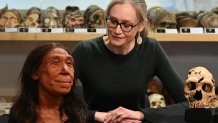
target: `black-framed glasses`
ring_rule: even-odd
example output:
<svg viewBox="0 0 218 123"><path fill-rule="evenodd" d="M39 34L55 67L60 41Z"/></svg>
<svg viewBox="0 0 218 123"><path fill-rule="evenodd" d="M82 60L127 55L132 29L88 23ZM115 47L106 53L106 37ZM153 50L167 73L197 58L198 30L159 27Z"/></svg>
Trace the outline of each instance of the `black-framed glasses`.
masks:
<svg viewBox="0 0 218 123"><path fill-rule="evenodd" d="M110 19L111 18L106 18L106 22L108 27L111 28L115 28L119 25L121 26L119 27L123 30L122 31L126 32L130 32L133 28L139 24L140 23L138 23L134 25L133 25L126 23L120 23L116 20Z"/></svg>

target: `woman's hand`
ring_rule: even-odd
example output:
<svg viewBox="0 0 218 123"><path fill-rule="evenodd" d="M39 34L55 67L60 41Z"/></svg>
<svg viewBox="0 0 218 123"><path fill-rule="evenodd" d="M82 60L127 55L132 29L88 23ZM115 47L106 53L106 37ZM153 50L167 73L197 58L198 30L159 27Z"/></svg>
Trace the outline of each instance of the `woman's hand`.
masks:
<svg viewBox="0 0 218 123"><path fill-rule="evenodd" d="M107 113L106 117L105 115L104 123L119 123L117 122L122 123L122 122L129 123L127 122L136 123L140 123L141 121L144 117L144 113L143 113L139 111L135 111L127 109L123 107L118 107L118 108Z"/></svg>
<svg viewBox="0 0 218 123"><path fill-rule="evenodd" d="M104 122L105 116L108 114L105 112L96 112L95 115L95 120L100 122Z"/></svg>

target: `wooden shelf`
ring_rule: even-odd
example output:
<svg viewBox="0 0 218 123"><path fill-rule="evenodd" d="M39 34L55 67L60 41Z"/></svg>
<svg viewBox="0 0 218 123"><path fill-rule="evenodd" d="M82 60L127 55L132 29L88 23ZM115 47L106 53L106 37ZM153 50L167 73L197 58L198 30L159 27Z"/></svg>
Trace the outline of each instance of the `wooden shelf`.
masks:
<svg viewBox="0 0 218 123"><path fill-rule="evenodd" d="M153 37L157 39L158 41L162 41L177 42L179 41L184 42L218 42L218 34L169 34L151 33L150 32L149 37Z"/></svg>
<svg viewBox="0 0 218 123"><path fill-rule="evenodd" d="M103 35L103 33L18 33L12 33L0 32L0 41L83 41L97 37ZM218 34L171 34L149 33L149 37L151 37L155 38L159 41L172 42L181 42L179 41L185 42L189 41L194 42L218 42Z"/></svg>

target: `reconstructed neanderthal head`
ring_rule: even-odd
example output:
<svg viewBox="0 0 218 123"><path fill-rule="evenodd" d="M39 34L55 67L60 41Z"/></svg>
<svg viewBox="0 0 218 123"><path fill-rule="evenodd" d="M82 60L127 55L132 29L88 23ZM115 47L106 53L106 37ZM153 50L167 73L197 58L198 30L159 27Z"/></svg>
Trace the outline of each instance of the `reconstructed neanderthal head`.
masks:
<svg viewBox="0 0 218 123"><path fill-rule="evenodd" d="M216 97L215 90L215 81L212 74L205 68L200 66L196 67L195 67L189 70L188 75L188 77L185 83L184 89L185 95L185 96L189 101L190 104L189 105L190 108L205 108L209 107L209 104L210 100Z"/></svg>

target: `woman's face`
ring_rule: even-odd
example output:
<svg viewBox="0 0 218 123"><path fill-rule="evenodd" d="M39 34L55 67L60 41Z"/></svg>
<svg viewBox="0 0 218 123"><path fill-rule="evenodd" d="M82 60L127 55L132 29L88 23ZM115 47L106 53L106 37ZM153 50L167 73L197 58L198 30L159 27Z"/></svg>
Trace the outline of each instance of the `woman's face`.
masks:
<svg viewBox="0 0 218 123"><path fill-rule="evenodd" d="M39 81L39 91L40 93L49 94L54 96L58 96L63 95L69 93L73 84L74 75L73 60L71 56L71 55L68 54L68 52L61 48L55 48L48 52L46 56L44 57L42 62L39 68L36 73L36 74L32 75L35 76L31 78L37 78Z"/></svg>
<svg viewBox="0 0 218 123"><path fill-rule="evenodd" d="M125 45L130 43L130 42L134 41L135 36L138 31L139 27L138 26L139 21L137 18L136 10L133 7L133 6L128 3L123 3L125 4L117 4L112 7L108 16L112 22L114 22L123 23L124 25L133 26L132 30L128 32L124 32L120 26L119 24L116 28L110 28L108 24L108 34L110 41L113 46L121 47ZM137 26L134 26L135 24Z"/></svg>

